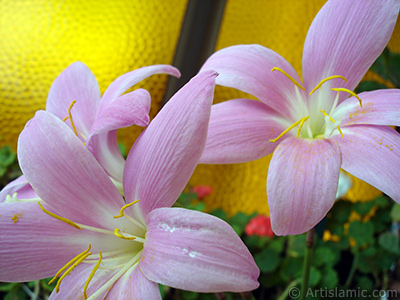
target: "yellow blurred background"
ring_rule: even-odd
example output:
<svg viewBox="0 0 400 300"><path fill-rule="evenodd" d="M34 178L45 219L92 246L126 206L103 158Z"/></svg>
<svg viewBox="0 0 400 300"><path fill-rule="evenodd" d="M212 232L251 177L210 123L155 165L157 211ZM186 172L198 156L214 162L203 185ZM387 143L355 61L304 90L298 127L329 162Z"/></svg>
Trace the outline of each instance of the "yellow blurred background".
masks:
<svg viewBox="0 0 400 300"><path fill-rule="evenodd" d="M136 68L154 64L172 64L188 0L137 0L133 1L119 0L94 1L70 0L66 1L48 0L1 0L0 5L0 48L0 147L9 144L15 149L17 138L24 125L38 109L44 109L48 91L52 82L61 71L74 61L81 61L88 65L98 79L102 93L116 77ZM274 50L287 59L301 75L302 48L307 31L315 15L326 1L322 0L227 0L217 43L216 50L235 44L258 43ZM209 185L215 191L204 199L209 209L220 207L232 214L241 211L248 213L257 212L269 215L265 189L269 158L264 158L250 163L233 165L199 165L188 186ZM148 90L152 96L151 118L159 111L167 80L167 75L156 75L137 85ZM345 198L351 200L371 200L381 193L358 179ZM141 130L133 127L119 131L119 138L129 148ZM216 87L215 102L244 96L232 89ZM388 46L393 51L400 52L400 21ZM375 74L370 73L366 75L370 79L380 80Z"/></svg>

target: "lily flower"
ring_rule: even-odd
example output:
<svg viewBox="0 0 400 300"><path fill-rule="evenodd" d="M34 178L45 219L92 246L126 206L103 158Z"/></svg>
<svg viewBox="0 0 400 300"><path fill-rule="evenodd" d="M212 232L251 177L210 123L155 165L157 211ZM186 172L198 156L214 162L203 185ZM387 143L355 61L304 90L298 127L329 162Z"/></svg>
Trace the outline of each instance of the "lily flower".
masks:
<svg viewBox="0 0 400 300"><path fill-rule="evenodd" d="M54 276L53 281L59 280L49 299L128 299L151 300L161 299L158 283L176 288L198 292L245 291L257 288L259 271L249 251L231 227L223 221L207 214L180 208L171 208L187 183L204 149L214 90L215 72L204 72L194 78L172 97L134 144L127 158L123 180L125 200L102 167L65 122L48 112L39 111L21 133L18 145L18 155L22 171L43 202L1 203L0 228L0 281L29 281Z"/></svg>
<svg viewBox="0 0 400 300"><path fill-rule="evenodd" d="M328 0L313 21L306 38L303 51L303 82L288 62L276 52L259 45L241 45L225 48L212 55L203 66L201 71L214 69L221 75L216 79L217 84L238 89L256 97L259 101L247 99L234 99L213 106L207 143L200 163L242 163L258 159L273 152L267 179L267 191L273 232L278 235L299 234L310 230L327 214L334 202L341 168L381 190L400 203L400 188L398 172L400 168L400 135L387 125L400 125L400 89L380 90L356 94L352 92L389 40L398 16L400 0L354 1Z"/></svg>
<svg viewBox="0 0 400 300"><path fill-rule="evenodd" d="M86 65L80 62L75 62L65 69L54 81L49 92L46 105L46 110L54 114L66 123L75 134L88 148L122 192L122 177L125 161L119 150L116 137L117 129L130 126L135 124L144 127L148 125L151 99L150 95L145 89L138 89L123 95L128 89L151 75L163 73L179 77L181 73L175 68L168 65L156 65L140 68L120 76L110 85L101 97L98 83L94 75ZM37 197L23 175L6 186L0 193L0 202L29 201L37 201Z"/></svg>

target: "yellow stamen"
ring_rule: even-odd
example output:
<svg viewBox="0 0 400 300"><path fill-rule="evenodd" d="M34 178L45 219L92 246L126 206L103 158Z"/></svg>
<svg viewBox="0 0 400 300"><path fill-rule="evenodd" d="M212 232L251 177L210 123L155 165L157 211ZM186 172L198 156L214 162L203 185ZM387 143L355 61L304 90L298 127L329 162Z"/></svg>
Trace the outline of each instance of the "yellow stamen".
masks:
<svg viewBox="0 0 400 300"><path fill-rule="evenodd" d="M75 223L71 221L70 220L59 216L51 212L50 212L44 208L40 202L38 202L38 203L40 207L44 212L52 217L70 225L78 229L83 229Z"/></svg>
<svg viewBox="0 0 400 300"><path fill-rule="evenodd" d="M77 260L88 253L89 252L91 248L91 244L90 243L88 249L83 252L82 252L76 256L72 259L58 271L54 277L47 283L50 284L56 280L61 273Z"/></svg>
<svg viewBox="0 0 400 300"><path fill-rule="evenodd" d="M131 240L133 240L137 238L133 236L129 237L125 236L120 234L120 231L117 227L114 231L114 234L118 237L122 239Z"/></svg>
<svg viewBox="0 0 400 300"><path fill-rule="evenodd" d="M67 116L61 120L64 122L69 118L69 117L70 116Z"/></svg>
<svg viewBox="0 0 400 300"><path fill-rule="evenodd" d="M323 110L320 111L324 114L324 116L330 117L329 118L332 123L333 123L337 122L329 115Z"/></svg>
<svg viewBox="0 0 400 300"><path fill-rule="evenodd" d="M357 94L350 90L345 88L332 88L331 90L339 92L341 91L349 93L350 95L356 97L358 100L360 104L361 109L362 107L362 101L357 95Z"/></svg>
<svg viewBox="0 0 400 300"><path fill-rule="evenodd" d="M124 216L124 210L129 207L140 201L141 200L137 200L135 201L134 201L131 203L124 205L120 210L120 215L114 216L112 217L115 218L120 218Z"/></svg>
<svg viewBox="0 0 400 300"><path fill-rule="evenodd" d="M324 79L319 83L318 82L317 86L308 94L311 95L326 82L329 80L337 78L340 78L347 82L349 81L344 77L340 75L334 75L329 77L328 77Z"/></svg>
<svg viewBox="0 0 400 300"><path fill-rule="evenodd" d="M344 136L339 126L336 127L340 133L343 139L344 137Z"/></svg>
<svg viewBox="0 0 400 300"><path fill-rule="evenodd" d="M94 276L95 273L98 269L101 263L102 259L102 254L100 250L99 253L99 257L100 255L98 262L97 262L84 286L83 292L84 298L85 299L87 299L87 289L90 282Z"/></svg>
<svg viewBox="0 0 400 300"><path fill-rule="evenodd" d="M270 140L269 141L271 142L275 142L282 137L282 136L295 127L299 124L301 124L300 127L301 129L301 127L304 123L309 117L308 115L307 117L305 117L299 120L293 124L279 135L277 138ZM298 135L295 137L298 137L299 133L299 131L298 130Z"/></svg>
<svg viewBox="0 0 400 300"><path fill-rule="evenodd" d="M72 128L76 136L78 136L78 134L72 118L71 110L73 106L76 102L76 100L73 100L68 109L68 116L69 116Z"/></svg>
<svg viewBox="0 0 400 300"><path fill-rule="evenodd" d="M297 81L286 72L280 68L276 67L272 68L271 72L275 71L276 70L280 71L282 73L291 80L294 84L300 88L300 89L305 90L305 88L300 85Z"/></svg>
<svg viewBox="0 0 400 300"><path fill-rule="evenodd" d="M85 254L81 257L68 269L65 272L60 278L57 283L55 289L56 289L56 293L58 293L60 289L60 285L63 279L70 273L74 270L76 266L77 266L82 262L89 256L93 253L90 252L86 254Z"/></svg>
<svg viewBox="0 0 400 300"><path fill-rule="evenodd" d="M309 117L308 115L308 117L302 118L300 123L299 126L296 137L297 138L299 137L301 130L302 127L304 123Z"/></svg>

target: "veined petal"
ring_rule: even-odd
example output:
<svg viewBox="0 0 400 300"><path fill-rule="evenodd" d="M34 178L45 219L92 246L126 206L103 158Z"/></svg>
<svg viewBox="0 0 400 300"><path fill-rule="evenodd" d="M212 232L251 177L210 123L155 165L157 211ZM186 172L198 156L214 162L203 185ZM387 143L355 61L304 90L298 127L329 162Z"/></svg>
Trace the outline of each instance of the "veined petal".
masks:
<svg viewBox="0 0 400 300"><path fill-rule="evenodd" d="M137 140L128 155L124 172L124 190L127 203L140 199L139 205L143 216L147 215L152 209L171 206L176 201L194 170L205 146L214 88L215 72L208 71L200 73L176 93L167 103Z"/></svg>
<svg viewBox="0 0 400 300"><path fill-rule="evenodd" d="M268 141L275 138L289 126L276 112L261 102L248 99L236 99L220 103L212 106L211 114L206 146L199 163L213 163L219 164L247 162L258 159L272 153L277 144Z"/></svg>
<svg viewBox="0 0 400 300"><path fill-rule="evenodd" d="M334 202L338 184L341 162L339 146L334 142L327 140L298 139L293 137L289 137L280 143L274 152L269 168L267 182L267 190L268 202L270 211L272 228L275 234L280 235L291 235L304 233L312 228L325 216L332 206Z"/></svg>
<svg viewBox="0 0 400 300"><path fill-rule="evenodd" d="M37 193L46 203L53 212L78 223L105 228L114 215L118 215L119 210L125 203L117 190L103 169L88 150L74 134L66 124L50 113L43 111L38 111L33 119L29 121L19 137L18 146L18 157L21 168L25 176Z"/></svg>
<svg viewBox="0 0 400 300"><path fill-rule="evenodd" d="M98 245L102 245L102 250L107 252L107 247L111 247L115 245L115 237L83 230L79 230L44 213L37 203L29 202L31 203L0 203L0 281L15 282L31 281L54 276L61 267L74 257L88 248L88 244L92 243L92 249L98 249Z"/></svg>
<svg viewBox="0 0 400 300"><path fill-rule="evenodd" d="M90 136L117 129L130 126L134 124L141 126L147 126L149 119L148 112L149 114L151 99L150 94L145 89L139 89L119 97L107 105L104 105L102 110L97 115L89 135L88 142L90 144Z"/></svg>
<svg viewBox="0 0 400 300"><path fill-rule="evenodd" d="M117 138L117 130L107 132L103 133L92 136L87 147L106 172L111 177L116 181L122 186L122 179L125 161L118 147Z"/></svg>
<svg viewBox="0 0 400 300"><path fill-rule="evenodd" d="M213 216L204 213L178 208L161 208L152 211L147 218L148 230L140 267L145 276L150 280L176 288L198 292L220 292L224 291L241 292L256 289L259 285L258 281L259 271L249 251L232 228L225 222Z"/></svg>
<svg viewBox="0 0 400 300"><path fill-rule="evenodd" d="M119 279L113 286L107 295L106 300L124 300L128 299L133 300L162 300L159 288L157 283L149 280L143 275L138 266L134 268L129 270L122 276Z"/></svg>
<svg viewBox="0 0 400 300"><path fill-rule="evenodd" d="M167 65L154 65L140 68L120 76L116 80L112 82L103 95L101 101L99 110L101 110L105 107L102 107L108 105L115 100L126 91L133 86L148 77L155 74L168 74L179 78L180 74L179 70L174 67Z"/></svg>
<svg viewBox="0 0 400 300"><path fill-rule="evenodd" d="M86 65L80 62L75 62L68 67L56 78L51 87L48 96L46 106L46 110L52 113L61 119L68 117L68 110L73 100L77 101L71 109L71 113L74 124L79 134L81 134L83 139L86 139L96 115L97 109L100 99L100 91L98 83L94 75ZM71 127L70 119L65 122Z"/></svg>
<svg viewBox="0 0 400 300"><path fill-rule="evenodd" d="M83 294L84 286L89 277L94 266L94 264L89 264L81 263L67 276L63 279L60 285L60 289L58 293L54 289L50 296L48 300L63 300L68 299L81 300L85 300ZM87 290L87 297L89 298L92 294L96 292L114 275L118 272L118 269L112 270L103 270L99 269L94 275L89 284ZM107 294L107 290L98 295L95 300L105 299Z"/></svg>
<svg viewBox="0 0 400 300"><path fill-rule="evenodd" d="M17 199L13 199L14 202L22 201L22 202L31 200L33 199L37 201L38 196L32 188L26 179L25 176L22 175L5 186L0 192L0 203L6 202L9 195L12 198L14 198L14 194L17 193L16 196Z"/></svg>
<svg viewBox="0 0 400 300"><path fill-rule="evenodd" d="M362 101L362 108L360 105L359 101L354 97L349 98L336 108L332 115L331 115L333 119L340 122L340 126L345 126L359 124L388 125L400 126L400 89L387 89L383 90L379 90L357 94Z"/></svg>
<svg viewBox="0 0 400 300"><path fill-rule="evenodd" d="M272 108L284 115L289 115L291 111L291 104L288 100L291 96L295 95L295 85L284 75L278 71L270 72L273 68L277 67L288 73L292 77L301 85L301 81L294 69L283 57L269 49L259 45L238 45L225 48L214 53L205 63L200 70L216 70L220 75L216 78L216 83L223 86L232 87L252 95Z"/></svg>
<svg viewBox="0 0 400 300"><path fill-rule="evenodd" d="M395 25L400 5L400 0L381 0L377 1L357 0L348 1L336 0L329 0L317 14L308 32L304 47L303 58L303 77L306 89L309 93L321 80L334 75L341 75L348 79L348 83L335 79L341 86L330 86L336 82L330 81L324 84L321 88L342 87L353 90L367 71L383 50L389 40ZM347 96L344 92L340 99L344 100Z"/></svg>
<svg viewBox="0 0 400 300"><path fill-rule="evenodd" d="M400 136L395 130L387 126L354 125L342 128L343 138L339 135L333 137L339 145L342 156L342 169L372 185L388 195L396 201L400 203L400 188L398 171L400 168Z"/></svg>

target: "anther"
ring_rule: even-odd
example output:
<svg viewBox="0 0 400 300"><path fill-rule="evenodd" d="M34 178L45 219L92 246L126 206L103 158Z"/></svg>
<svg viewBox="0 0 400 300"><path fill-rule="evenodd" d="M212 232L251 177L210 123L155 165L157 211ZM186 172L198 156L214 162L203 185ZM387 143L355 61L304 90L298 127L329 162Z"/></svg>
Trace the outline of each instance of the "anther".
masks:
<svg viewBox="0 0 400 300"><path fill-rule="evenodd" d="M292 83L299 87L300 89L304 90L306 89L302 86L292 77L286 72L280 68L276 67L275 67L273 68L272 68L271 72L275 71L275 70L279 71L285 75L288 79L292 81Z"/></svg>
<svg viewBox="0 0 400 300"><path fill-rule="evenodd" d="M332 75L334 76L330 76L324 79L316 85L316 87L308 94L311 95L326 82L332 79L339 78L343 79L347 84L348 80L344 77L340 75Z"/></svg>
<svg viewBox="0 0 400 300"><path fill-rule="evenodd" d="M42 210L47 214L52 217L70 225L78 229L83 229L75 223L70 220L57 215L45 209L39 201L38 203L39 205Z"/></svg>
<svg viewBox="0 0 400 300"><path fill-rule="evenodd" d="M299 120L293 124L279 135L277 138L268 141L272 142L276 142L279 139L285 134L295 127L300 124L298 132L296 137L298 137L300 133L301 128L304 123L309 117L310 116L308 116Z"/></svg>
<svg viewBox="0 0 400 300"><path fill-rule="evenodd" d="M350 90L345 88L332 88L331 90L339 92L341 91L349 93L350 95L356 97L360 104L361 109L362 107L362 101L357 95L357 94Z"/></svg>
<svg viewBox="0 0 400 300"><path fill-rule="evenodd" d="M90 243L88 249L80 253L72 259L58 271L54 277L47 283L50 284L56 280L61 273L77 260L88 253L89 252L91 248L91 244Z"/></svg>
<svg viewBox="0 0 400 300"><path fill-rule="evenodd" d="M130 237L121 234L119 229L117 227L114 231L114 234L118 237L122 239L130 240L134 240L137 238L133 236L128 236Z"/></svg>
<svg viewBox="0 0 400 300"><path fill-rule="evenodd" d="M134 201L131 203L124 205L120 210L120 215L114 216L112 217L115 218L120 218L124 216L124 210L129 207L140 201L141 200L137 200L135 201Z"/></svg>
<svg viewBox="0 0 400 300"><path fill-rule="evenodd" d="M95 272L97 271L100 266L102 259L102 253L103 252L99 251L99 259L95 266L91 272L87 281L86 282L84 286L83 293L84 299L87 299L87 289L90 282L94 276Z"/></svg>

